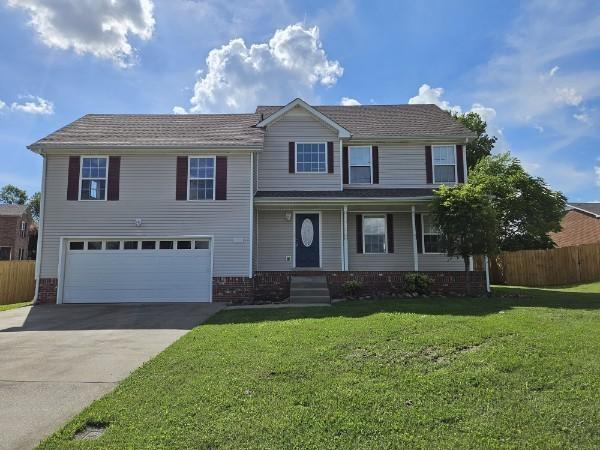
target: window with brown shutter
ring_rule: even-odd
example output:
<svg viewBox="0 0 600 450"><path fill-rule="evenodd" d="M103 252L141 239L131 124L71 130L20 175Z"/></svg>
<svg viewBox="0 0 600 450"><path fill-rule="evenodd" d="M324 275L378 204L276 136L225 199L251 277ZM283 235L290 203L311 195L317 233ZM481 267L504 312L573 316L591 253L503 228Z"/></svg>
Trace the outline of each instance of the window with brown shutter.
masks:
<svg viewBox="0 0 600 450"><path fill-rule="evenodd" d="M329 141L328 143L327 141L327 155L328 173L334 173L334 146L333 142Z"/></svg>
<svg viewBox="0 0 600 450"><path fill-rule="evenodd" d="M464 183L465 181L465 170L463 156L463 146L461 145L456 145L456 153L457 175L457 179L458 183Z"/></svg>
<svg viewBox="0 0 600 450"><path fill-rule="evenodd" d="M373 184L379 184L379 163L378 150L378 146L372 146L372 166L373 180Z"/></svg>
<svg viewBox="0 0 600 450"><path fill-rule="evenodd" d="M216 156L216 179L215 183L216 187L215 196L215 200L227 200L227 156Z"/></svg>
<svg viewBox="0 0 600 450"><path fill-rule="evenodd" d="M295 173L295 142L289 142L288 145L288 169L289 173Z"/></svg>
<svg viewBox="0 0 600 450"><path fill-rule="evenodd" d="M121 158L118 156L110 156L109 159L108 175L107 190L107 201L119 201L120 174L120 162Z"/></svg>
<svg viewBox="0 0 600 450"><path fill-rule="evenodd" d="M363 254L363 233L362 229L363 223L362 224L363 219L361 214L357 214L356 217L356 241L357 253L361 254L362 252Z"/></svg>
<svg viewBox="0 0 600 450"><path fill-rule="evenodd" d="M72 201L77 201L79 197L79 187L80 165L80 156L71 156L69 159L68 175L67 186L67 200Z"/></svg>
<svg viewBox="0 0 600 450"><path fill-rule="evenodd" d="M394 239L393 218L393 214L387 214L386 216L387 224L386 222L387 231L387 252L389 253L393 253L394 251Z"/></svg>
<svg viewBox="0 0 600 450"><path fill-rule="evenodd" d="M422 242L422 225L421 214L415 214L415 225L417 245L417 251L419 254L423 253Z"/></svg>
<svg viewBox="0 0 600 450"><path fill-rule="evenodd" d="M425 146L426 178L426 183L428 184L432 184L433 182L433 177L432 156L432 147L430 146Z"/></svg>
<svg viewBox="0 0 600 450"><path fill-rule="evenodd" d="M342 161L343 183L344 184L348 184L349 182L349 178L348 157L348 146L343 146L342 157L343 161Z"/></svg>
<svg viewBox="0 0 600 450"><path fill-rule="evenodd" d="M188 156L177 156L176 175L176 200L183 201L187 200L188 178Z"/></svg>

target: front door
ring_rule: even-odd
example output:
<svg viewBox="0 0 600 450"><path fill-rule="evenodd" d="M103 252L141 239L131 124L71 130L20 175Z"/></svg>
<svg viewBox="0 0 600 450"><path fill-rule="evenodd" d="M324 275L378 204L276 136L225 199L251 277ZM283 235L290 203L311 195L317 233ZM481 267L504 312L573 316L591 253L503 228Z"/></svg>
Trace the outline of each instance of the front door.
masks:
<svg viewBox="0 0 600 450"><path fill-rule="evenodd" d="M295 216L295 267L320 267L319 242L319 214L313 213L297 213Z"/></svg>

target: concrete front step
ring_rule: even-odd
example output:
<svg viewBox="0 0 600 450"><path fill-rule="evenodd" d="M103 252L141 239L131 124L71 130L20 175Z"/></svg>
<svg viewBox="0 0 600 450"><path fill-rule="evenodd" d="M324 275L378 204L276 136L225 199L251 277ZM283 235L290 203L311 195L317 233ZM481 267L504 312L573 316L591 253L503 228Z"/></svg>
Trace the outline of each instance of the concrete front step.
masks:
<svg viewBox="0 0 600 450"><path fill-rule="evenodd" d="M292 276L290 286L290 303L308 304L321 303L330 303L330 297L326 276Z"/></svg>

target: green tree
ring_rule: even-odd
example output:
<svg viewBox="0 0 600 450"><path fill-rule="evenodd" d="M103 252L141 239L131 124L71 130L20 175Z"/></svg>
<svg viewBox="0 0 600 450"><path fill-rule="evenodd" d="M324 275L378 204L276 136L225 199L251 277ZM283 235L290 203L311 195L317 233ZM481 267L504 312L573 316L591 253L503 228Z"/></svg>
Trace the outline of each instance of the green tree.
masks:
<svg viewBox="0 0 600 450"><path fill-rule="evenodd" d="M561 227L560 223L566 209L566 198L561 192L553 191L542 178L529 175L523 168L518 160L507 153L484 157L476 166L469 176L469 182L481 188L485 193L489 195L497 215L500 227L499 242L500 249L508 251L530 249L541 249L552 248L554 244L547 234L552 231L560 231Z"/></svg>
<svg viewBox="0 0 600 450"><path fill-rule="evenodd" d="M11 184L6 184L0 191L0 203L5 204L25 204L27 201L27 192Z"/></svg>
<svg viewBox="0 0 600 450"><path fill-rule="evenodd" d="M467 165L469 172L483 157L490 155L497 139L495 136L489 136L487 133L487 124L476 112L468 112L470 113L458 114L454 114L454 117L462 123L466 127L477 135L477 137L466 144L466 149Z"/></svg>
<svg viewBox="0 0 600 450"><path fill-rule="evenodd" d="M495 211L489 198L480 187L468 183L454 187L441 186L435 193L431 208L435 223L440 229L444 246L448 256L463 258L465 270L465 294L469 295L471 291L469 265L470 257L476 255L494 255L497 250L497 220Z"/></svg>
<svg viewBox="0 0 600 450"><path fill-rule="evenodd" d="M31 215L36 222L40 221L39 220L40 214L40 209L41 193L39 192L35 192L29 199L28 204L27 202L28 209Z"/></svg>

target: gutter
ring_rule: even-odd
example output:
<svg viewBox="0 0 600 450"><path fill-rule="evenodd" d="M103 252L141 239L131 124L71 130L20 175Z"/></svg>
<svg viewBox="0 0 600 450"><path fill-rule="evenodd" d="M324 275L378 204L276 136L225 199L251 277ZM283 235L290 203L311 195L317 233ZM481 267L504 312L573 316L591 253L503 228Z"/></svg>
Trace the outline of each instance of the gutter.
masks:
<svg viewBox="0 0 600 450"><path fill-rule="evenodd" d="M124 145L117 143L87 144L72 144L67 143L61 144L57 143L47 144L40 144L35 143L26 147L35 153L42 154L42 152L50 150L103 150L110 149L111 152L117 152L121 150L170 150L175 152L186 151L213 151L217 150L222 151L238 151L242 150L259 151L263 149L263 144L237 146L225 145L209 145L195 146L190 144L186 145Z"/></svg>

